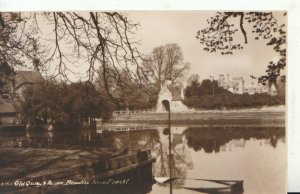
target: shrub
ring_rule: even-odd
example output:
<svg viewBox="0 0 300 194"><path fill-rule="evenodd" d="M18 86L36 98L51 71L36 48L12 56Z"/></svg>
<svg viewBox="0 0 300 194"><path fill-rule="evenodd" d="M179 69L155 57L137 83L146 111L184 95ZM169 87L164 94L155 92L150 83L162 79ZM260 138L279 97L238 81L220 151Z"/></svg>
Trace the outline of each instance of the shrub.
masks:
<svg viewBox="0 0 300 194"><path fill-rule="evenodd" d="M271 96L267 94L256 94L252 95L246 94L242 94L221 93L223 94L207 95L201 95L189 97L186 97L183 102L186 105L191 108L213 109L232 108L242 108L257 107L268 106L285 104L285 100L283 96Z"/></svg>

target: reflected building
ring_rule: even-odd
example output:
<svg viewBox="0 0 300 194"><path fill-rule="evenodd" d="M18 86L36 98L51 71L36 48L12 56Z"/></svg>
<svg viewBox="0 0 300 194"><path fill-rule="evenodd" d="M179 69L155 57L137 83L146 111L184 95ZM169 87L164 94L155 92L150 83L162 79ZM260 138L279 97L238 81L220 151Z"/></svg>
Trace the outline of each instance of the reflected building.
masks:
<svg viewBox="0 0 300 194"><path fill-rule="evenodd" d="M219 150L221 151L219 152L225 152L232 151L232 148L244 148L246 144L246 140L244 139L234 139L230 141L224 145L221 145Z"/></svg>
<svg viewBox="0 0 300 194"><path fill-rule="evenodd" d="M164 129L161 128L159 131L160 142L159 140L160 148L157 157L156 161L153 167L153 174L158 177L168 177L170 173L170 168L169 163L171 159L171 169L172 177L177 177L186 178L188 169L192 169L193 165L191 158L191 154L187 148L186 140L183 133L185 129L183 128L178 128L175 130L175 134L173 134L173 127L171 130L171 157L169 154L169 144L168 139L169 134L164 134ZM174 187L179 186L184 184L185 179L181 179L174 182ZM182 133L178 133L180 130Z"/></svg>
<svg viewBox="0 0 300 194"><path fill-rule="evenodd" d="M240 148L244 148L246 144L246 140L244 139L235 140L237 139L231 141L231 142L234 146L235 147Z"/></svg>

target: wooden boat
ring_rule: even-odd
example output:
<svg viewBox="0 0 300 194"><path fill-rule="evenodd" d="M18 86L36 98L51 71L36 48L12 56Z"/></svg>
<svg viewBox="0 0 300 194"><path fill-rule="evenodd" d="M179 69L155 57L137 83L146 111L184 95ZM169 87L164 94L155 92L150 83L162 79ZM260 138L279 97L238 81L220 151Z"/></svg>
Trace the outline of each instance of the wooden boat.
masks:
<svg viewBox="0 0 300 194"><path fill-rule="evenodd" d="M243 181L241 180L220 180L204 179L184 178L170 178L172 179L165 177L156 177L155 180L158 184L167 184L171 182L173 182L180 179L185 179L184 184L179 187L182 188L195 191L196 191L204 193L213 194L241 194L244 192L243 185Z"/></svg>

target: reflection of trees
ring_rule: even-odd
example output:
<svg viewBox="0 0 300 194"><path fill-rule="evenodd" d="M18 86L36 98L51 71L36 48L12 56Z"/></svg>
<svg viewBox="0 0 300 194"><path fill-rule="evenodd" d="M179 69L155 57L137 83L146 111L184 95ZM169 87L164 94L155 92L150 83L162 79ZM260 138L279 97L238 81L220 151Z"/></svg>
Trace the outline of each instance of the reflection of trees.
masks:
<svg viewBox="0 0 300 194"><path fill-rule="evenodd" d="M112 149L138 149L142 150L147 149L151 149L152 155L158 157L153 167L153 172L156 177L169 177L169 160L171 160L172 177L176 177L185 178L187 175L187 169L192 169L192 162L186 144L186 140L181 132L178 134L172 134L172 143L171 150L172 154L169 158L168 134L163 134L163 130L152 129L154 130L147 130L124 132L112 132L99 134L94 131L84 130L75 131L73 130L67 130L61 131L57 130L50 132L43 130L36 130L17 132L12 136L8 133L1 133L2 137L16 139L23 139L23 143L22 146L29 147L57 147L55 148L66 147L69 149L75 148L96 147L104 147ZM179 185L183 184L183 179L181 179L174 185Z"/></svg>
<svg viewBox="0 0 300 194"><path fill-rule="evenodd" d="M5 139L8 142L13 142L13 146L20 147L47 147L53 144L54 131L46 131L45 130L39 131L35 131L25 130L27 131L21 130L5 130L1 132L0 142L1 142L1 138Z"/></svg>
<svg viewBox="0 0 300 194"><path fill-rule="evenodd" d="M202 127L200 128L190 128L185 131L184 134L187 140L187 145L192 148L196 151L203 149L207 153L220 152L220 147L224 145L232 140L237 139L235 140L241 139L248 140L252 138L259 139L268 139L271 146L276 147L278 139L285 136L285 128L281 127L274 128L268 127L261 128L259 127L248 128L236 127L225 128L217 127Z"/></svg>
<svg viewBox="0 0 300 194"><path fill-rule="evenodd" d="M133 149L154 149L159 140L158 134L157 130L134 131L128 132L114 132L99 134L92 130L57 130L53 131L39 130L25 130L20 131L1 131L1 135L0 140L3 138L14 141L22 141L22 145L28 147L49 147L47 146L56 147L81 148L82 147L103 147L115 149L121 148L122 149L126 148Z"/></svg>

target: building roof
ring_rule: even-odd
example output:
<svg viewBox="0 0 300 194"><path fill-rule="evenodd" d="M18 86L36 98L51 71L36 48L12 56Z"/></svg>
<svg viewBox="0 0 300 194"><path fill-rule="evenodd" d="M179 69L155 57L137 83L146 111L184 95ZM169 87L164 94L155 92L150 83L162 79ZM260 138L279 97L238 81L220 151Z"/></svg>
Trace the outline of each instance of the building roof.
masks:
<svg viewBox="0 0 300 194"><path fill-rule="evenodd" d="M23 85L24 84L30 84L38 82L43 81L43 78L40 73L33 71L17 71L15 77L15 89L17 89Z"/></svg>

